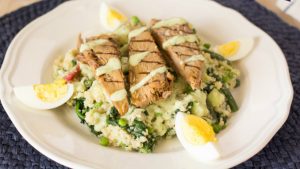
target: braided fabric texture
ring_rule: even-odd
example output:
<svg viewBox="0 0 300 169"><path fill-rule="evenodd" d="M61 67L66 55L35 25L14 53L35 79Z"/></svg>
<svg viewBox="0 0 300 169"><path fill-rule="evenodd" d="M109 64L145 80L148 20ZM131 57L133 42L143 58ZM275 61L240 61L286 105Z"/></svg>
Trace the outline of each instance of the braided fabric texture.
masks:
<svg viewBox="0 0 300 169"><path fill-rule="evenodd" d="M234 9L238 11L253 23L271 36L281 48L287 59L294 90L294 97L291 108L289 117L287 121L266 147L252 158L234 168L300 168L300 80L300 31L284 22L274 14L258 4L254 1L250 0L217 0L220 4ZM14 126L0 103L0 168L65 168L65 167L51 160L40 153L27 143L19 133ZM3 16L0 20L0 66L1 66L7 49L11 41L18 32L25 26L33 20L42 15L64 2L64 0L45 0L20 9L10 14Z"/></svg>

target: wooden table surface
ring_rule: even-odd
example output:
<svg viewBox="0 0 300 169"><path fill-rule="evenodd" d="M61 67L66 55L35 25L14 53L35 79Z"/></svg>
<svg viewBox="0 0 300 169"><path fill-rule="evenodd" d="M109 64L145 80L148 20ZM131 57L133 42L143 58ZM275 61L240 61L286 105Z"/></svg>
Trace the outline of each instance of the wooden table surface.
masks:
<svg viewBox="0 0 300 169"><path fill-rule="evenodd" d="M300 30L300 23L288 15L283 12L276 6L276 1L278 0L255 0L259 3L275 13L282 19L291 25L298 27ZM0 17L6 14L19 8L30 4L36 2L40 0L0 0Z"/></svg>
<svg viewBox="0 0 300 169"><path fill-rule="evenodd" d="M36 2L40 0L0 0L0 17L3 16L3 15L15 10L19 8L30 4Z"/></svg>

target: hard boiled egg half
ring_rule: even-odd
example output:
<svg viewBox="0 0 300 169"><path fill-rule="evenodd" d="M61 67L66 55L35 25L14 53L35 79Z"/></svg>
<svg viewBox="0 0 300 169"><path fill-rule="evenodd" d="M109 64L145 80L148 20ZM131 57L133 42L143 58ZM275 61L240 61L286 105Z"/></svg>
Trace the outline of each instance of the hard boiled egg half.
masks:
<svg viewBox="0 0 300 169"><path fill-rule="evenodd" d="M189 153L196 159L203 162L217 159L221 156L220 155L217 148L215 144L217 140L215 136L215 134L212 127L203 119L195 115L187 114L179 112L176 115L175 122L175 126L176 134L179 140L188 153Z"/></svg>
<svg viewBox="0 0 300 169"><path fill-rule="evenodd" d="M43 110L52 109L62 105L68 101L71 97L73 95L74 89L74 88L72 84L67 84L65 80L57 80L50 84L40 84L25 86L15 87L13 90L18 100L22 102L24 104L32 108Z"/></svg>
<svg viewBox="0 0 300 169"><path fill-rule="evenodd" d="M234 61L239 60L247 56L253 48L254 44L254 39L252 38L245 38L241 39L235 40L219 45L215 46L213 50L217 53L221 55L227 59L231 61Z"/></svg>
<svg viewBox="0 0 300 169"><path fill-rule="evenodd" d="M117 28L127 20L127 17L124 15L119 11L118 10L111 7L106 3L104 2L102 2L100 8L100 22L103 27L109 31L113 31Z"/></svg>

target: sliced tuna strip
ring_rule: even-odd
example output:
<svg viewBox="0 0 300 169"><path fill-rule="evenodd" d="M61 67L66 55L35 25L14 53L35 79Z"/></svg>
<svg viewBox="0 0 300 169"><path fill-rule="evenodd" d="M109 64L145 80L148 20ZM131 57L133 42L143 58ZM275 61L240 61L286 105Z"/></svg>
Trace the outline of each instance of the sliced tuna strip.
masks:
<svg viewBox="0 0 300 169"><path fill-rule="evenodd" d="M165 20L160 20L152 19L151 24L151 30L154 37L157 42L160 46L167 54L167 60L171 62L171 63L175 68L178 73L188 82L190 86L194 89L200 88L202 71L204 64L204 58L201 53L198 43L199 43L197 36L194 31L190 26L184 19L178 18L172 18Z"/></svg>
<svg viewBox="0 0 300 169"><path fill-rule="evenodd" d="M87 64L95 71L96 78L99 82L105 91L105 93L121 115L123 115L128 111L129 105L127 97L127 92L125 88L124 76L121 69L120 54L118 47L111 36L105 35L100 35L100 36L88 38L85 43L80 45L80 53L76 58L81 62Z"/></svg>
<svg viewBox="0 0 300 169"><path fill-rule="evenodd" d="M141 27L130 32L128 38L129 36L129 77L131 97L131 103L138 107L144 107L152 103L161 99L164 99L171 95L171 91L174 78L173 75L168 72L165 62L150 32L147 27Z"/></svg>

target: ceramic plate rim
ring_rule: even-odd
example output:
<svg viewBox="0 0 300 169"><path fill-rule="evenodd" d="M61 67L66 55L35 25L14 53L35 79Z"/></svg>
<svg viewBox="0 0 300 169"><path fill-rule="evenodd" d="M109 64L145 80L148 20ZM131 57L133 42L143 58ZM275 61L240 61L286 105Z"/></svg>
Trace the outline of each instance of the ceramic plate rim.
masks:
<svg viewBox="0 0 300 169"><path fill-rule="evenodd" d="M279 47L271 37L263 31L275 44L275 47L278 48L279 54L283 57L277 58L277 62L284 67L284 74L286 74L285 84L288 88L288 89L283 98L279 104L281 104L280 110L282 111L280 118L276 119L271 123L273 128L258 146L254 147L246 147L250 149L247 154L243 154L243 157L236 160L234 164L226 164L230 167L238 164L248 159L254 155L264 147L271 139L281 127L284 123L288 117L290 107L292 102L293 96L293 90L290 78L288 67L284 55ZM73 162L72 160L66 159L62 156L58 156L57 154L52 152L42 145L39 145L33 138L28 135L27 131L22 128L18 122L13 112L6 102L5 99L5 87L8 82L0 81L0 97L2 104L8 115L17 129L24 138L36 149L50 158L64 165L71 167L75 167L86 168L87 166ZM2 80L10 73L6 71L9 69L9 64L14 58L10 57L13 48L18 40L22 38L22 35L30 31L30 28L38 25L46 20L51 18L58 14L60 10L65 8L73 3L81 0L73 1L66 2L60 5L51 11L39 17L27 25L17 34L11 43L8 49L0 71L0 76ZM222 6L223 7L240 15L239 13L232 9ZM249 23L256 27L252 22ZM243 15L242 17L247 20ZM259 27L258 29L262 31Z"/></svg>

